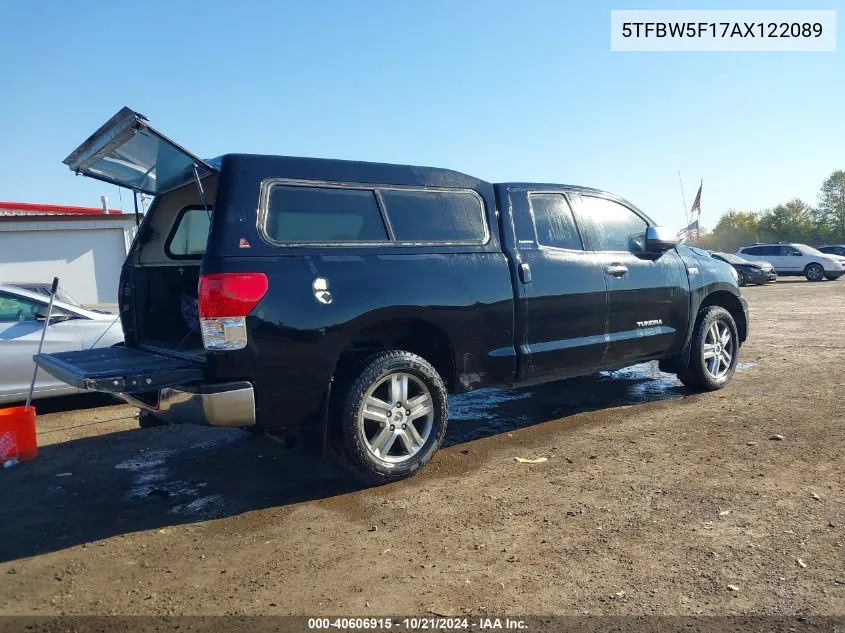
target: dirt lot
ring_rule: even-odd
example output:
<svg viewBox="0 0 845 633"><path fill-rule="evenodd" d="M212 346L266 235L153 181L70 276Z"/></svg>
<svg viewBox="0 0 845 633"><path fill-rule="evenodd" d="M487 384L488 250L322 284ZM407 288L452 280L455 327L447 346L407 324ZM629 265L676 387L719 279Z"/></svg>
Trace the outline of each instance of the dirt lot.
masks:
<svg viewBox="0 0 845 633"><path fill-rule="evenodd" d="M131 407L89 399L39 405L40 458L0 473L0 613L75 614L406 614L696 614L700 613L845 614L845 485L842 373L845 344L845 281L819 283L788 280L745 291L752 310L751 338L740 354L743 366L728 389L696 396L651 366L515 392L484 391L455 400L447 445L420 477L369 491L355 489L340 470L310 461L267 440L236 430L172 427L140 430ZM515 463L514 456L549 458L537 465Z"/></svg>

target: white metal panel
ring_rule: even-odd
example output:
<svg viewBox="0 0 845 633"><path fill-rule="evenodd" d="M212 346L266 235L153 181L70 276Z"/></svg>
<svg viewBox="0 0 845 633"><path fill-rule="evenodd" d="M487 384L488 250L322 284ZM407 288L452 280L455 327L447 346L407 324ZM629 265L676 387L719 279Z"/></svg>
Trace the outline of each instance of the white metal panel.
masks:
<svg viewBox="0 0 845 633"><path fill-rule="evenodd" d="M50 281L54 276L58 276L63 287L79 302L85 304L104 304L117 303L117 292L120 270L126 254L126 239L123 226L111 226L103 222L96 222L97 228L82 226L76 221L73 226L48 228L41 222L37 230L0 230L0 280L5 282L24 281Z"/></svg>

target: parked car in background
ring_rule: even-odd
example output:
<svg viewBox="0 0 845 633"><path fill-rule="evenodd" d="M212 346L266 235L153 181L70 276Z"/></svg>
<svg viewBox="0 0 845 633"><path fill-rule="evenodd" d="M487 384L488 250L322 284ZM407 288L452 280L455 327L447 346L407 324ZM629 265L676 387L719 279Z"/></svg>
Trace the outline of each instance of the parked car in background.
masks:
<svg viewBox="0 0 845 633"><path fill-rule="evenodd" d="M49 298L51 291L52 281L44 282L10 282L5 282L5 285L13 286L48 297ZM55 294L55 299L69 305L79 307L84 307L72 298L70 294L60 285Z"/></svg>
<svg viewBox="0 0 845 633"><path fill-rule="evenodd" d="M33 357L37 352L50 297L15 286L0 284L0 403L16 402L26 399L34 368ZM45 352L71 351L113 346L124 342L118 315L95 312L57 299L54 303L52 314L45 336L43 348ZM39 371L35 387L33 399L78 393L83 391L57 379L45 371Z"/></svg>
<svg viewBox="0 0 845 633"><path fill-rule="evenodd" d="M410 477L429 461L444 439L448 418L447 395L486 387L536 384L656 360L692 389L718 390L731 381L748 328L747 305L736 284L737 271L699 249L679 245L674 232L656 226L643 212L618 196L585 187L517 182L495 184L447 169L339 160L236 154L204 162L151 129L142 116L125 108L65 160L73 171L156 196L123 266L118 296L126 339L125 348L38 355L38 365L81 388L118 393L132 404L172 421L259 428L292 434L306 446L339 453L341 462L371 484Z"/></svg>
<svg viewBox="0 0 845 633"><path fill-rule="evenodd" d="M840 257L835 255L825 254L814 248L801 243L778 243L774 244L755 244L742 247L735 254L750 261L765 261L771 263L777 274L785 276L789 275L804 276L810 281L835 280L845 274L845 265Z"/></svg>
<svg viewBox="0 0 845 633"><path fill-rule="evenodd" d="M749 284L760 285L776 281L778 276L771 263L764 261L757 261L753 262L732 254L714 251L710 251L711 257L730 264L737 272L738 278L738 285L742 287Z"/></svg>
<svg viewBox="0 0 845 633"><path fill-rule="evenodd" d="M52 282L7 282L6 285L13 286L45 296L49 299L51 292ZM84 308L84 306L71 297L71 295L60 285L56 292L56 299L68 305ZM107 314L117 314L107 309L85 308L88 310L95 312Z"/></svg>
<svg viewBox="0 0 845 633"><path fill-rule="evenodd" d="M826 245L818 247L819 251L826 254L834 255L845 258L845 244L837 244L833 245Z"/></svg>

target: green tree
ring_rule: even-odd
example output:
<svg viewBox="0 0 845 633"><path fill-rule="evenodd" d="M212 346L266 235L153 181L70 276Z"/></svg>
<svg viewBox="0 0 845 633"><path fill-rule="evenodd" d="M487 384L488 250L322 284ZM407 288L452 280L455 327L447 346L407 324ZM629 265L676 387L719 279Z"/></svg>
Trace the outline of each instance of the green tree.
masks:
<svg viewBox="0 0 845 633"><path fill-rule="evenodd" d="M839 170L834 172L823 184L818 197L818 205L813 215L816 224L821 233L833 241L845 242L845 171Z"/></svg>
<svg viewBox="0 0 845 633"><path fill-rule="evenodd" d="M721 216L718 222L712 231L702 235L701 242L702 247L709 249L730 252L736 251L740 246L758 241L759 225L758 213L730 210Z"/></svg>
<svg viewBox="0 0 845 633"><path fill-rule="evenodd" d="M812 233L813 227L810 207L800 199L795 198L785 204L781 204L772 209L764 211L759 218L758 227L762 241L788 241L797 242L812 241Z"/></svg>

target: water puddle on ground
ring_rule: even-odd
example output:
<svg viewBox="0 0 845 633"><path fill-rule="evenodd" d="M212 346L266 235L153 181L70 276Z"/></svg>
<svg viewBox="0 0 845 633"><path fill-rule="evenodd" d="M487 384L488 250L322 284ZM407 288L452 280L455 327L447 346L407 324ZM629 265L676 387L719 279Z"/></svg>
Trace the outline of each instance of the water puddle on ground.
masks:
<svg viewBox="0 0 845 633"><path fill-rule="evenodd" d="M582 412L670 399L680 399L689 393L675 375L659 371L657 361L636 365L623 369L521 389L482 389L465 394L451 396L449 404L450 427L444 444L448 446L503 432L507 432ZM739 362L736 369L740 373L757 365L753 362Z"/></svg>
<svg viewBox="0 0 845 633"><path fill-rule="evenodd" d="M208 485L203 482L189 482L173 478L173 473L166 463L181 454L188 452L195 456L199 453L217 448L222 445L234 442L244 437L244 432L237 429L215 429L207 440L191 443L177 449L144 451L115 465L115 469L131 472L132 480L126 493L127 500L137 500L153 498L166 499L173 505L166 512L174 514L187 513L202 517L209 517L218 514L224 501L220 494L204 494L203 489Z"/></svg>

